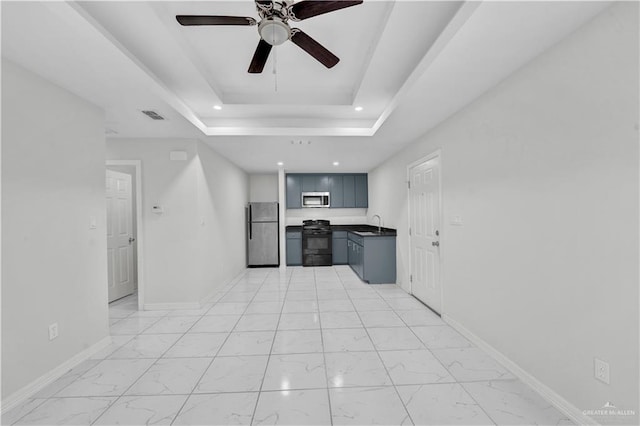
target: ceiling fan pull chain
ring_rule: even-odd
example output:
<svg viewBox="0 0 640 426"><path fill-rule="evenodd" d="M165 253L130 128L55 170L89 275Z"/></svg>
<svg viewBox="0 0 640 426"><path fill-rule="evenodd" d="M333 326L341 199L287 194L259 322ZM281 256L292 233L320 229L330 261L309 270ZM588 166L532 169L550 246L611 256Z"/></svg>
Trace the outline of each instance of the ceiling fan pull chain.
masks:
<svg viewBox="0 0 640 426"><path fill-rule="evenodd" d="M274 85L275 92L279 91L278 90L278 84L277 65L277 54L278 48L274 49L274 54L273 59L274 57L273 65Z"/></svg>

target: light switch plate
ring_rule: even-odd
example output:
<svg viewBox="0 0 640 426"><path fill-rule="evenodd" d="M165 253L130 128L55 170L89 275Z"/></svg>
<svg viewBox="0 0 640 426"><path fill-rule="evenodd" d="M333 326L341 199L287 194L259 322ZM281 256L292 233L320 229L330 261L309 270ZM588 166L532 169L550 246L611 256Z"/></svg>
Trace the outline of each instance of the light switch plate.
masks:
<svg viewBox="0 0 640 426"><path fill-rule="evenodd" d="M49 326L49 340L53 340L58 337L58 323L54 323L50 325Z"/></svg>
<svg viewBox="0 0 640 426"><path fill-rule="evenodd" d="M594 358L594 377L599 380L607 384L610 384L610 368L609 363L606 362L597 358Z"/></svg>
<svg viewBox="0 0 640 426"><path fill-rule="evenodd" d="M464 223L461 215L454 215L450 221L451 225L458 226L462 226Z"/></svg>

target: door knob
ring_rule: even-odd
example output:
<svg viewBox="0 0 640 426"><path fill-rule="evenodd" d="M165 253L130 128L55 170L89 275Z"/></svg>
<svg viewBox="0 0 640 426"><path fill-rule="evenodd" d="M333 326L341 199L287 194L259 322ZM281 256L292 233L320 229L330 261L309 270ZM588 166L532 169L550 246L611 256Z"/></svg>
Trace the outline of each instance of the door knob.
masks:
<svg viewBox="0 0 640 426"><path fill-rule="evenodd" d="M130 245L132 243L136 240L136 239L132 237L130 237L128 241Z"/></svg>
<svg viewBox="0 0 640 426"><path fill-rule="evenodd" d="M440 245L439 241L433 241L432 244L432 246L436 246L436 247Z"/></svg>

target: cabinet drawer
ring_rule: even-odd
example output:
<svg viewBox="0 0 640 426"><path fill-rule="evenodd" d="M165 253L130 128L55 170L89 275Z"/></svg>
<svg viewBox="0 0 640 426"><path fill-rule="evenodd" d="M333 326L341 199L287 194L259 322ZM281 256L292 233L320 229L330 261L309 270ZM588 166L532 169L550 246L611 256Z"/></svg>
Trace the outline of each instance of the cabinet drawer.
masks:
<svg viewBox="0 0 640 426"><path fill-rule="evenodd" d="M334 239L345 238L346 240L347 236L347 231L333 231L332 234L332 238Z"/></svg>
<svg viewBox="0 0 640 426"><path fill-rule="evenodd" d="M302 234L301 231L287 231L286 234L286 238L289 239L301 239Z"/></svg>

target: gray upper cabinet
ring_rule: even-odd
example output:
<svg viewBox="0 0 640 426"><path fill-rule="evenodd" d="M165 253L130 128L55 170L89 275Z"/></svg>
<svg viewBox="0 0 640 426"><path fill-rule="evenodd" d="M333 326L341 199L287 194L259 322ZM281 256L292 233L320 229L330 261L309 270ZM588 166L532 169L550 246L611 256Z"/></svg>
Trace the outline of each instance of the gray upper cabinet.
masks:
<svg viewBox="0 0 640 426"><path fill-rule="evenodd" d="M330 208L343 208L344 206L343 175L329 175L328 178L329 182L330 202Z"/></svg>
<svg viewBox="0 0 640 426"><path fill-rule="evenodd" d="M316 180L316 191L319 192L329 192L330 190L330 182L329 175L317 175Z"/></svg>
<svg viewBox="0 0 640 426"><path fill-rule="evenodd" d="M297 209L301 208L302 177L302 175L292 174L288 174L286 177L286 208Z"/></svg>
<svg viewBox="0 0 640 426"><path fill-rule="evenodd" d="M355 208L368 208L368 189L367 174L360 174L355 176Z"/></svg>
<svg viewBox="0 0 640 426"><path fill-rule="evenodd" d="M330 192L330 184L329 175L323 174L302 174L302 192Z"/></svg>
<svg viewBox="0 0 640 426"><path fill-rule="evenodd" d="M347 208L355 208L355 175L343 175L343 206Z"/></svg>
<svg viewBox="0 0 640 426"><path fill-rule="evenodd" d="M316 187L317 179L316 175L306 174L305 175L301 175L302 177L302 192L317 192Z"/></svg>
<svg viewBox="0 0 640 426"><path fill-rule="evenodd" d="M301 192L330 192L330 208L368 208L368 185L367 174L286 174L286 207L292 209L302 208L301 201Z"/></svg>

